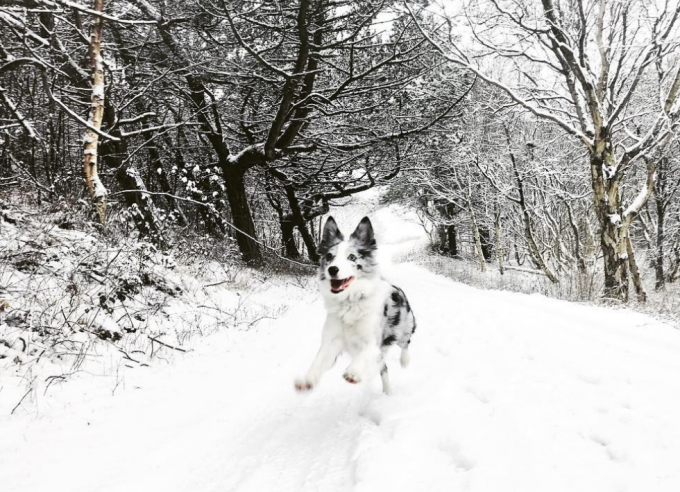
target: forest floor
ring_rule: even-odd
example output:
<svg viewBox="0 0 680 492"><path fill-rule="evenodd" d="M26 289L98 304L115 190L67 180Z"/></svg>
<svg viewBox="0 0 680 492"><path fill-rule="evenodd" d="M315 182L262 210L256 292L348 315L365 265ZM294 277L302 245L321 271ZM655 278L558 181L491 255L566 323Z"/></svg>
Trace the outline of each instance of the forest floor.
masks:
<svg viewBox="0 0 680 492"><path fill-rule="evenodd" d="M0 414L0 484L7 491L291 491L552 491L680 491L680 330L639 312L565 302L536 295L476 289L399 260L426 241L412 217L395 207L381 207L371 215L384 256L384 275L405 290L418 320L409 369L400 369L396 350L388 360L394 395L383 396L378 378L351 386L340 377L348 360L341 358L313 393L299 394L293 390L293 379L304 371L317 350L325 311L314 284L282 279L259 282L267 286L250 294L252 316L269 313L256 324L237 325L196 339L192 351L166 364L131 369L116 381L106 375L77 377L13 415ZM346 235L373 202L346 208L334 213ZM182 306L185 310L198 301L199 288ZM211 296L233 296L233 286L223 285L224 292ZM12 391L6 378L0 398Z"/></svg>

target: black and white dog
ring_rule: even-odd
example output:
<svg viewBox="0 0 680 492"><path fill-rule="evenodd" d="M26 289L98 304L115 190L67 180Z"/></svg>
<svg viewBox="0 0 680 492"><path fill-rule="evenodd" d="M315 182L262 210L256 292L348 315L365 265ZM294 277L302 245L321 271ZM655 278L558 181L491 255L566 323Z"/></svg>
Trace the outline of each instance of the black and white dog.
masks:
<svg viewBox="0 0 680 492"><path fill-rule="evenodd" d="M387 395L391 392L384 355L393 343L401 347L401 366L406 367L409 362L409 346L411 337L416 327L415 317L404 292L381 277L375 257L377 247L372 226L368 218L364 217L349 239L345 240L334 219L330 216L325 224L322 241L318 247L321 258L318 279L327 312L327 317L323 330L321 346L305 377L296 381L295 386L298 391L310 390L317 385L323 373L332 367L341 352L347 351L353 359L343 375L349 383L358 383L379 369L382 378L383 390Z"/></svg>

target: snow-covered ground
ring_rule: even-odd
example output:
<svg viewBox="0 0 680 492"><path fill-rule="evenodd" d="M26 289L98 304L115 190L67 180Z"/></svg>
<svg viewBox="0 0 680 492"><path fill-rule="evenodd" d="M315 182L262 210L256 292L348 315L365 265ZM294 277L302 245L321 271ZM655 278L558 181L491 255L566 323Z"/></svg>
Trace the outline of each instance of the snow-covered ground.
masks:
<svg viewBox="0 0 680 492"><path fill-rule="evenodd" d="M387 397L380 393L379 378L354 387L340 377L347 360L341 359L311 394L296 394L292 380L305 369L317 350L324 310L317 292L292 285L268 294L295 298L285 314L248 330L226 330L203 339L194 351L171 366L140 372L113 396L95 391L92 381L65 384L58 402L36 413L0 417L0 485L6 491L294 491L506 491L680 491L680 332L640 313L574 304L534 295L479 290L451 281L410 263L386 266L385 275L406 290L419 323L411 348L411 367L400 369L396 351L389 362L394 395ZM378 207L374 194L370 199L333 212L347 235L363 214L370 211L386 257L397 256L424 243L415 218L397 207Z"/></svg>

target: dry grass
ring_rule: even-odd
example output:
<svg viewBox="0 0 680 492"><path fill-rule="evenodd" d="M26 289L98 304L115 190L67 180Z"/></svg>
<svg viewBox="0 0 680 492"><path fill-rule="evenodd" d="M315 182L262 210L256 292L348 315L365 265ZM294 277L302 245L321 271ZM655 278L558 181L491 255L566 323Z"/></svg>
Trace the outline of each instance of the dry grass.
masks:
<svg viewBox="0 0 680 492"><path fill-rule="evenodd" d="M394 260L414 262L427 268L431 271L468 285L483 289L512 291L527 294L539 294L554 298L576 302L583 302L620 308L627 308L646 313L676 326L680 327L680 283L670 284L662 291L655 291L650 280L654 276L651 270L645 272L645 282L648 298L646 303L639 303L631 289L631 301L624 305L601 298L603 287L602 272L598 264L590 264L586 278L580 276L577 271L570 272L564 271L560 273L560 282L556 284L549 281L544 275L519 271L507 270L502 274L496 264L486 264L486 271L482 272L478 263L472 259L456 259L431 252L412 251Z"/></svg>
<svg viewBox="0 0 680 492"><path fill-rule="evenodd" d="M263 320L279 317L292 305L309 297L315 266L292 263L271 255L265 267L253 269L238 261L232 241L187 235L175 230L174 248L164 251L126 231L126 225L116 223L114 215L105 230L89 221L85 208L61 204L40 207L35 204L17 204L6 200L0 203L0 393L0 412L35 408L39 399L76 375L98 376L101 384L117 388L129 370L167 362L195 346L197 338L228 330L248 331Z"/></svg>

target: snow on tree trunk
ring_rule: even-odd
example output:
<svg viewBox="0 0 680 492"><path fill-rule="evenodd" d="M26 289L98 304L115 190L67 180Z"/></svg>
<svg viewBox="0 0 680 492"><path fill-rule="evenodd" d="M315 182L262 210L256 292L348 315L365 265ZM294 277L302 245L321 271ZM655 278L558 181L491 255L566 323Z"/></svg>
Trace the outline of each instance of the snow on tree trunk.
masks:
<svg viewBox="0 0 680 492"><path fill-rule="evenodd" d="M595 208L601 228L601 246L603 254L605 284L604 297L627 302L629 295L629 268L638 268L630 261L628 240L630 225L649 198L654 185L655 168L651 160L647 159L648 176L646 184L628 208L623 209L620 187L624 175L621 164L617 168L612 144L606 138L596 143L591 158L592 184Z"/></svg>
<svg viewBox="0 0 680 492"><path fill-rule="evenodd" d="M603 255L604 277L604 297L627 302L629 285L627 255L625 238L622 234L622 212L620 186L621 175L616 173L616 165L615 158L611 145L603 140L595 144L595 151L591 156L591 173L595 211L600 225L600 243ZM598 147L602 147L603 151L597 152Z"/></svg>
<svg viewBox="0 0 680 492"><path fill-rule="evenodd" d="M148 196L146 186L137 169L134 168L131 163L129 163L120 167L116 173L117 181L125 191L125 201L128 207L128 212L141 236L148 238L157 245L161 247L166 247L167 243L162 231L159 213L154 204L149 194Z"/></svg>
<svg viewBox="0 0 680 492"><path fill-rule="evenodd" d="M102 18L97 16L94 20L89 51L89 55L93 76L89 122L98 131L101 127L104 110L104 65L100 50L102 35ZM99 217L100 222L104 224L106 217L107 191L100 179L98 174L97 165L99 135L93 130L88 128L84 138L84 172L86 184L91 198ZM94 11L103 12L103 0L94 0Z"/></svg>

